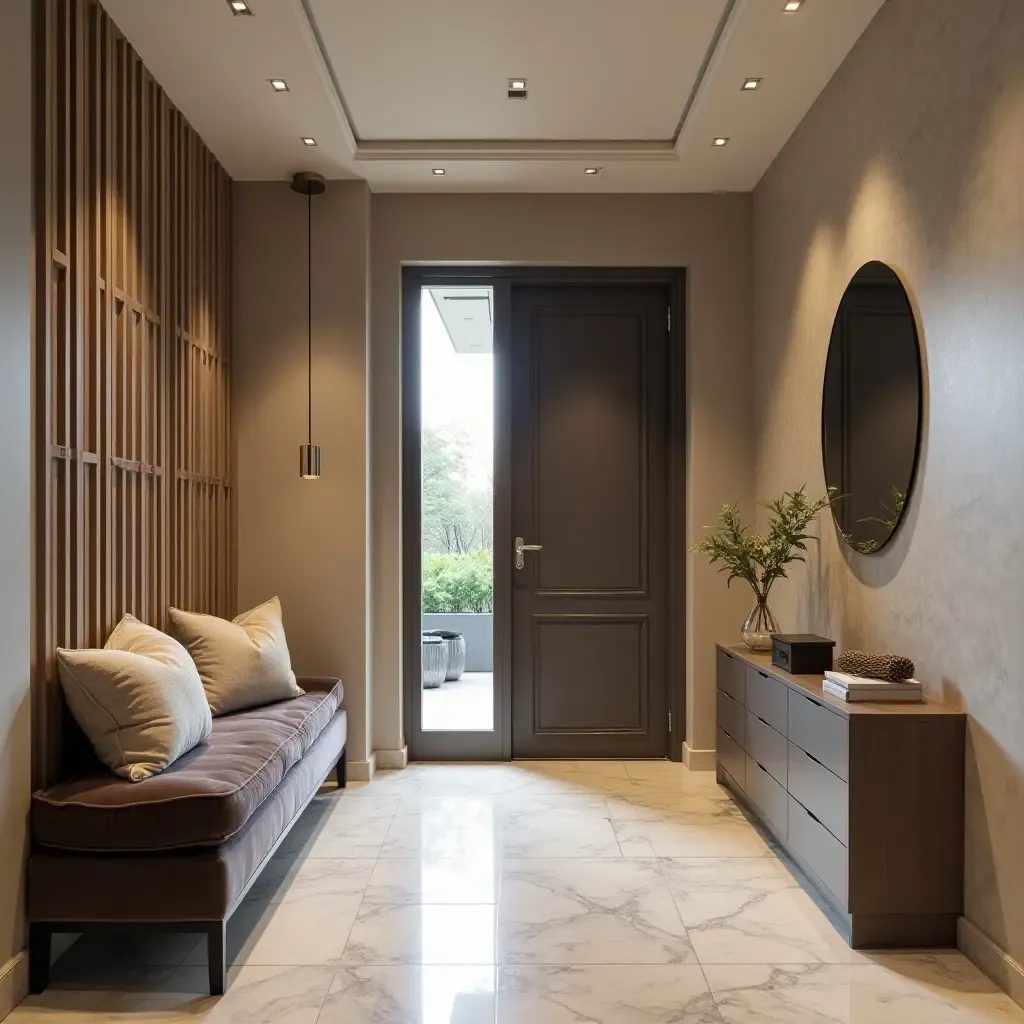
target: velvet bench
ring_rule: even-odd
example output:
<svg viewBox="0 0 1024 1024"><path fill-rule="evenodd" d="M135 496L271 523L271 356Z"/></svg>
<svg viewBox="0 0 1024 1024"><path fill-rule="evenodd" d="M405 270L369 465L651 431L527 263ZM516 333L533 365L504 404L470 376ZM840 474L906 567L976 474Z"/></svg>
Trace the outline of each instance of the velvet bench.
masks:
<svg viewBox="0 0 1024 1024"><path fill-rule="evenodd" d="M53 933L86 931L99 927L140 927L207 934L210 994L223 994L226 982L225 924L323 782L336 769L338 786L345 786L346 713L340 709L343 692L340 680L323 678L299 678L302 696L214 719L212 737L152 778L134 784L101 769L33 795L31 815L32 845L27 876L30 990L40 993L48 984Z"/></svg>

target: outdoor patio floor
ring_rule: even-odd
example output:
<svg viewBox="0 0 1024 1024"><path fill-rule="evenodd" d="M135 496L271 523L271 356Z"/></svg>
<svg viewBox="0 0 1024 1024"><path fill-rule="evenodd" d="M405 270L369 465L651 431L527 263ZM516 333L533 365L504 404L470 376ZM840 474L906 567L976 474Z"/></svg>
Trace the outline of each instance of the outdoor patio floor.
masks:
<svg viewBox="0 0 1024 1024"><path fill-rule="evenodd" d="M459 680L444 683L440 688L422 691L422 729L430 731L484 731L493 729L493 673L465 672Z"/></svg>

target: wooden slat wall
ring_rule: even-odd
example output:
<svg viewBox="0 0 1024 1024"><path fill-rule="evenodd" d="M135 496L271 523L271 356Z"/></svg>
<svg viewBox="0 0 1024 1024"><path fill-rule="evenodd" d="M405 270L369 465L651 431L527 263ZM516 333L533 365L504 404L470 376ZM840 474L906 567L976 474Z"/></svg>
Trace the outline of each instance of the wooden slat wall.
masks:
<svg viewBox="0 0 1024 1024"><path fill-rule="evenodd" d="M170 605L225 615L234 612L234 556L229 356L230 180L148 72L96 0L40 0L37 16L37 350L37 566L36 781L43 785L60 775L62 706L54 659L55 648L101 646L125 611L162 628Z"/></svg>

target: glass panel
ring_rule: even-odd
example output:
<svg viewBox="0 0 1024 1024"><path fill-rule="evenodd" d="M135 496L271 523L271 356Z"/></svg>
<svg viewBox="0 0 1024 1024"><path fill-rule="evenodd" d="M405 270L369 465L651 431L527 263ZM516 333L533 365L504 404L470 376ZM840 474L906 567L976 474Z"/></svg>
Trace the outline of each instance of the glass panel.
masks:
<svg viewBox="0 0 1024 1024"><path fill-rule="evenodd" d="M493 293L490 287L424 287L421 304L422 510L422 628L423 632L422 729L426 731L490 731L494 729L493 630Z"/></svg>

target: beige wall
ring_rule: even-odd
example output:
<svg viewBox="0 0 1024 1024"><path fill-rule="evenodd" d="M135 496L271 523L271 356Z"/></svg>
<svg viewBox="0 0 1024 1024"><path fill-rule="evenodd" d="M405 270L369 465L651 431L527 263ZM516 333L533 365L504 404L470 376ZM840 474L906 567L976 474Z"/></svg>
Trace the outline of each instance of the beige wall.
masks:
<svg viewBox="0 0 1024 1024"><path fill-rule="evenodd" d="M4 139L0 167L0 480L3 484L0 499L0 1017L23 996L27 979L24 957L12 962L22 948L24 937L22 898L31 759L30 719L31 541L31 289L30 284L32 187L30 106L31 0L5 0L0 6L0 138Z"/></svg>
<svg viewBox="0 0 1024 1024"><path fill-rule="evenodd" d="M295 669L301 674L339 674L345 682L345 704L350 716L350 758L356 775L367 757L369 720L367 617L367 327L370 194L364 183L338 182L313 201L313 440L322 446L323 476L319 481L302 481L298 469L299 447L307 437L307 313L306 200L283 183L235 184L233 195L233 377L238 460L238 598L241 609L280 594Z"/></svg>
<svg viewBox="0 0 1024 1024"><path fill-rule="evenodd" d="M819 556L775 595L775 608L788 627L825 632L845 645L903 652L913 657L932 692L968 709L966 917L1018 961L1024 960L1024 813L1024 687L1021 682L1021 641L1024 606L1024 142L1024 5L1017 0L890 0L879 13L755 191L755 333L757 357L757 490L761 498L806 480L815 491L823 488L819 439L821 381L832 319L848 278L864 260L885 260L901 273L917 309L927 363L926 447L907 522L883 554L864 557L840 550L831 523L826 524Z"/></svg>
<svg viewBox="0 0 1024 1024"><path fill-rule="evenodd" d="M374 695L374 747L393 750L402 743L400 631L400 281L402 263L487 262L589 266L679 266L687 268L688 520L691 528L711 521L721 501L750 498L753 472L750 389L750 196L376 195L373 199L371 406L372 517L375 533L372 556ZM752 600L738 588L728 591L722 578L702 562L687 556L688 619L676 627L686 631L688 680L687 739L691 748L707 750L714 746L714 641L734 638Z"/></svg>

